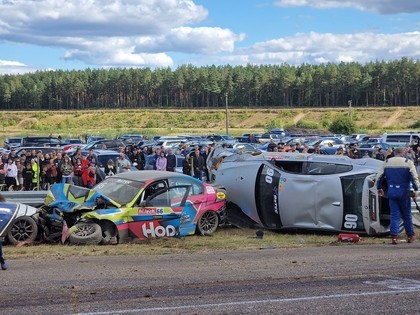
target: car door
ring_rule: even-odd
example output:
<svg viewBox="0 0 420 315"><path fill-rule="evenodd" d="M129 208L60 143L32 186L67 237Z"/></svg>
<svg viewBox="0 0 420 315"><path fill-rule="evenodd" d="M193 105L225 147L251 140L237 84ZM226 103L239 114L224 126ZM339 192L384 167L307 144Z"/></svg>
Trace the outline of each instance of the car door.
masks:
<svg viewBox="0 0 420 315"><path fill-rule="evenodd" d="M340 181L340 177L324 168L319 170L314 167L313 172L297 174L292 174L284 172L280 172L280 180L278 198L279 213L284 227L290 227L329 230L337 230L341 228L343 215L343 194ZM332 165L324 165L325 168ZM322 163L318 163L321 168Z"/></svg>
<svg viewBox="0 0 420 315"><path fill-rule="evenodd" d="M185 217L186 213L184 211L190 212L190 206L186 207L187 198L190 190L190 186L183 186L167 187L159 190L145 198L141 197L140 205L138 205L129 210L128 226L130 236L135 238L144 239L152 237L170 237L180 234L180 225L186 221ZM142 194L148 194L146 191Z"/></svg>

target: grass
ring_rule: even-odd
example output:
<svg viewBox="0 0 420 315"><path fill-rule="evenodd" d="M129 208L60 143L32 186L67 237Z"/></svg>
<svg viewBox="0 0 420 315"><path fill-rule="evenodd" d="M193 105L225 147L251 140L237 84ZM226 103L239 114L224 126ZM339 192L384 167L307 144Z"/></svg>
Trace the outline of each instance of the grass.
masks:
<svg viewBox="0 0 420 315"><path fill-rule="evenodd" d="M77 246L57 244L34 244L31 246L17 247L8 245L3 247L7 259L26 259L33 258L38 259L77 256L79 257L88 256L121 255L159 255L179 253L194 253L216 251L224 251L258 249L271 248L292 248L322 246L354 246L374 244L385 244L389 243L389 237L363 237L363 240L355 244L351 243L347 243L337 242L338 234L323 235L307 233L303 234L285 233L280 233L269 231L265 231L262 240L255 237L256 230L250 229L226 228L219 228L213 236L208 237L195 235L182 238L163 238L151 239L124 244L114 245L82 246Z"/></svg>
<svg viewBox="0 0 420 315"><path fill-rule="evenodd" d="M142 109L112 110L58 111L54 112L44 111L1 111L0 116L0 141L7 137L15 136L46 135L50 134L65 137L77 137L83 135L103 135L109 137L113 137L127 133L140 133L150 137L156 135L195 134L226 133L226 123L225 108L221 109ZM228 116L229 135L236 136L249 132L261 133L272 127L281 127L290 129L309 128L310 133L315 133L321 131L327 132L328 126L338 115L348 115L348 108L275 108L269 109L255 108L229 109ZM420 126L420 106L413 107L374 107L352 108L352 114L353 120L361 133L383 134L383 132L408 131Z"/></svg>

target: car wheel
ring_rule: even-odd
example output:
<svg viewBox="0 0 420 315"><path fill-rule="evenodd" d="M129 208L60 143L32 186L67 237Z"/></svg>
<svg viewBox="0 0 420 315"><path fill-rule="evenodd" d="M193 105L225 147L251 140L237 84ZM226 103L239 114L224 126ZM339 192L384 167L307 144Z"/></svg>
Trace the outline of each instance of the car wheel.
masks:
<svg viewBox="0 0 420 315"><path fill-rule="evenodd" d="M199 219L197 224L197 228L198 232L202 235L210 235L215 232L218 226L219 222L219 218L218 214L214 211L206 211Z"/></svg>
<svg viewBox="0 0 420 315"><path fill-rule="evenodd" d="M70 244L79 245L97 245L101 243L102 239L102 230L99 224L94 223L90 222L83 222L75 224L76 230L70 235L69 240Z"/></svg>
<svg viewBox="0 0 420 315"><path fill-rule="evenodd" d="M34 241L38 234L38 227L34 219L30 217L26 216L21 216L23 217L16 218L11 225L7 235L7 239L11 244L16 245L21 242L28 241Z"/></svg>

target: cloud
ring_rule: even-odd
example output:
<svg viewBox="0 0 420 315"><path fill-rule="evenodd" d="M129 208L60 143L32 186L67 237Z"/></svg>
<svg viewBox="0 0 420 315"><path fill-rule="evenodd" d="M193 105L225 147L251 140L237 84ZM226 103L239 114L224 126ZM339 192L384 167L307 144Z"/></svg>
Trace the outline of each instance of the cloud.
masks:
<svg viewBox="0 0 420 315"><path fill-rule="evenodd" d="M31 68L24 64L20 62L16 61L0 60L0 74L8 74L12 75L19 74L23 74L33 72L34 72L38 69Z"/></svg>
<svg viewBox="0 0 420 315"><path fill-rule="evenodd" d="M167 34L158 37L140 38L136 43L136 50L143 51L158 51L158 50L179 52L188 53L211 54L216 54L222 52L232 52L234 49L235 42L244 40L245 35L243 34L237 35L228 29L223 29L215 27L211 28L207 27L192 28L188 27L180 27L172 30Z"/></svg>
<svg viewBox="0 0 420 315"><path fill-rule="evenodd" d="M277 64L286 63L293 64L310 63L315 64L331 62L335 63L344 62L353 62L365 63L374 60L393 60L405 57L416 59L420 59L420 32L415 32L395 34L380 34L368 33L346 34L333 34L329 33L323 34L312 32L308 34L297 34L294 36L276 39L258 43L246 48L238 49L235 56L230 56L228 59L232 61L238 60L242 63L246 62L254 64Z"/></svg>
<svg viewBox="0 0 420 315"><path fill-rule="evenodd" d="M420 1L416 0L405 0L401 1L391 0L279 0L275 2L275 5L283 7L298 7L307 6L321 9L336 8L354 8L363 11L373 11L383 15L387 14L410 13L420 12Z"/></svg>
<svg viewBox="0 0 420 315"><path fill-rule="evenodd" d="M63 58L67 60L80 60L90 65L105 66L173 66L173 59L165 52L169 51L198 54L214 54L226 51L233 51L235 42L242 39L244 35L236 35L229 30L216 27L203 27L195 28L188 26L201 21L207 17L208 13L206 9L190 0L93 0L81 2L77 0L44 0L34 1L28 0L14 1L0 1L0 41L51 47L58 47L66 49Z"/></svg>

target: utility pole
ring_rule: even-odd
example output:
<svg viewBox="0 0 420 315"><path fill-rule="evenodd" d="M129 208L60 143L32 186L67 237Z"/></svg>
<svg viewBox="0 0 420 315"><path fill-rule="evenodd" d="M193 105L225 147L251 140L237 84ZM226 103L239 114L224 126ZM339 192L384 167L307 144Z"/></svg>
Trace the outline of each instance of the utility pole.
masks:
<svg viewBox="0 0 420 315"><path fill-rule="evenodd" d="M352 119L352 102L350 99L348 102L348 116L351 121Z"/></svg>
<svg viewBox="0 0 420 315"><path fill-rule="evenodd" d="M229 122L228 115L228 94L229 93L225 92L225 111L226 127L226 134L229 135L228 122Z"/></svg>

